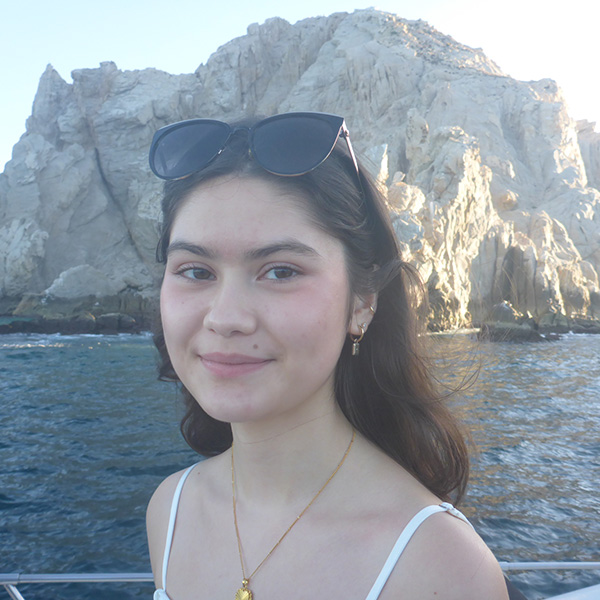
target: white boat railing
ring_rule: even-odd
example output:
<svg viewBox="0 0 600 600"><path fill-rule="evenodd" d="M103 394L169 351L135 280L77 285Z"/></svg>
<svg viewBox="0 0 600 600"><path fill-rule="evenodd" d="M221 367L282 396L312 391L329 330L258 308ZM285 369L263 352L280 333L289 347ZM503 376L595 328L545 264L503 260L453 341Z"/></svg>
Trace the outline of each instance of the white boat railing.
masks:
<svg viewBox="0 0 600 600"><path fill-rule="evenodd" d="M519 571L542 570L600 570L600 562L567 562L563 561L553 562L504 562L500 561L499 563L503 571Z"/></svg>
<svg viewBox="0 0 600 600"><path fill-rule="evenodd" d="M12 600L26 600L19 590L17 586L27 584L94 583L148 583L153 581L152 573L71 573L63 574L41 573L0 573L0 586L4 588ZM600 562L499 562L503 571L528 571L551 570L600 570Z"/></svg>
<svg viewBox="0 0 600 600"><path fill-rule="evenodd" d="M153 577L151 573L96 573L86 574L82 573L70 574L61 574L39 573L32 574L24 573L0 573L0 585L8 592L8 596L13 600L26 600L19 590L17 586L25 584L45 584L68 583L144 583L153 581Z"/></svg>

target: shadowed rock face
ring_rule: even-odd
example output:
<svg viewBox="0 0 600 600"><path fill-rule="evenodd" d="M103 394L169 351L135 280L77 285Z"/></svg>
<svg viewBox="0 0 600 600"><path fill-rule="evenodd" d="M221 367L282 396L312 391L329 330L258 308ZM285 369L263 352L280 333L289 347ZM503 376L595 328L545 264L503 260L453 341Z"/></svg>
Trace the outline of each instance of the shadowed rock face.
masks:
<svg viewBox="0 0 600 600"><path fill-rule="evenodd" d="M278 18L248 28L248 34L219 48L194 74L174 75L152 69L122 72L112 63L73 72L73 84L67 84L50 65L43 74L27 126L0 181L0 297L18 299L27 294L41 294L40 301L95 296L95 302L121 295L151 298L160 272L153 260L162 185L147 168L147 151L154 130L168 123L197 116L232 120L248 114L271 114L293 110L315 110L345 115L356 148L387 190L396 230L406 259L417 266L430 291L432 326L443 329L484 320L491 307L503 301L539 320L549 313L600 317L600 193L596 188L600 183L600 137L589 123L571 121L559 88L553 81L519 82L508 77L480 51L463 46L427 25L371 9L304 20L292 25Z"/></svg>

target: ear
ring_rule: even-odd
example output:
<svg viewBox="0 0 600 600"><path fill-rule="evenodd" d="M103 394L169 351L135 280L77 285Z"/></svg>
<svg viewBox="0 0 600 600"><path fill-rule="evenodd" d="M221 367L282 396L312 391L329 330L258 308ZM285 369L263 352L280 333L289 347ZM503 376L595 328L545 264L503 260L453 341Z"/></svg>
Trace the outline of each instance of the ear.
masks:
<svg viewBox="0 0 600 600"><path fill-rule="evenodd" d="M377 294L373 293L363 297L355 296L351 317L348 329L349 334L357 336L361 334L360 326L362 325L366 330L373 319L377 306Z"/></svg>

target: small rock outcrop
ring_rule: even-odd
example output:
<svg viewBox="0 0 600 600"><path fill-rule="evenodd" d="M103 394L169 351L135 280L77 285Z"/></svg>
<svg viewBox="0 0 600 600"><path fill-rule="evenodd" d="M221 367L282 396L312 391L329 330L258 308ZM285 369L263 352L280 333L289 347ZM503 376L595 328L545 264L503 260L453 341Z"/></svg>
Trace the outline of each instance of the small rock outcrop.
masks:
<svg viewBox="0 0 600 600"><path fill-rule="evenodd" d="M247 114L271 114L293 110L315 110L345 115L354 144L386 191L405 258L417 267L429 290L432 328L443 329L485 322L494 306L506 302L538 323L600 318L600 136L589 123L572 121L558 85L550 80L523 82L507 77L482 51L466 47L421 21L410 21L372 9L303 20L293 25L279 18L248 27L248 34L224 45L192 74L172 75L158 70L120 71L114 63L102 63L99 68L73 71L73 83L68 85L50 65L42 76L27 127L0 179L0 297L7 306L27 297L33 314L45 307L89 298L82 311L106 304L106 312L119 313L111 299L136 297L142 316L148 312L160 273L154 261L161 187L147 167L147 150L154 131L167 123L198 116L233 120Z"/></svg>
<svg viewBox="0 0 600 600"><path fill-rule="evenodd" d="M525 315L521 314L508 302L501 302L493 307L487 317L486 321L482 323L478 333L479 340L509 342L530 342L551 341L558 338L558 335L552 332L547 332L544 336L539 330L539 326L529 314Z"/></svg>

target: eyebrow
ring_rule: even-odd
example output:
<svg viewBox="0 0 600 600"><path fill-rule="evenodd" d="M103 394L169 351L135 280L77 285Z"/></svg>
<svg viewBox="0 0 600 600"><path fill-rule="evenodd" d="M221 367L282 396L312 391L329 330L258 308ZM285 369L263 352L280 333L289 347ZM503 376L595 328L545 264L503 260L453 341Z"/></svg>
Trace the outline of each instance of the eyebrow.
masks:
<svg viewBox="0 0 600 600"><path fill-rule="evenodd" d="M245 258L251 260L265 258L280 252L289 252L300 255L320 257L320 254L313 248L296 240L283 240L258 248L249 250L244 253ZM175 252L180 251L188 252L201 257L211 259L216 259L218 255L212 250L202 245L190 243L182 240L172 242L167 249L167 256Z"/></svg>
<svg viewBox="0 0 600 600"><path fill-rule="evenodd" d="M214 259L217 256L214 252L203 246L182 241L176 241L171 243L170 243L167 249L167 256L168 256L175 252L187 252L201 257Z"/></svg>

